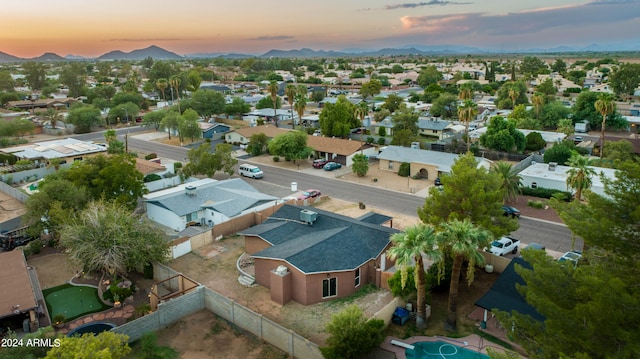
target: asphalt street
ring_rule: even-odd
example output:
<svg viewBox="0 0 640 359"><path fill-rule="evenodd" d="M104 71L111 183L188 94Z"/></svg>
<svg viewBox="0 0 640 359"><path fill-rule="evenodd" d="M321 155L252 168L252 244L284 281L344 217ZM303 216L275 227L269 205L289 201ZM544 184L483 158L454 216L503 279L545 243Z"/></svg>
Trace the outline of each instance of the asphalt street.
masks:
<svg viewBox="0 0 640 359"><path fill-rule="evenodd" d="M261 191L275 196L284 197L294 193L291 189L292 182L296 182L297 191L305 190L310 188L317 189L328 196L352 202L363 202L367 205L385 209L399 214L417 217L417 209L424 204L424 198L415 195L387 190L376 187L358 184L330 177L322 176L260 164L265 176L260 180L244 179ZM559 224L527 218L520 218L520 228L510 235L526 243L535 242L544 245L549 249L560 252L570 251L572 247L572 234L566 226ZM141 127L132 127L117 130L119 140L124 141L124 136L127 135L129 150L145 153L156 152L158 156L177 161L185 161L188 149L164 144L159 142L142 140L130 136L149 129ZM78 139L97 142L104 141L104 136L102 132L72 136ZM582 248L582 240L576 239L575 248Z"/></svg>

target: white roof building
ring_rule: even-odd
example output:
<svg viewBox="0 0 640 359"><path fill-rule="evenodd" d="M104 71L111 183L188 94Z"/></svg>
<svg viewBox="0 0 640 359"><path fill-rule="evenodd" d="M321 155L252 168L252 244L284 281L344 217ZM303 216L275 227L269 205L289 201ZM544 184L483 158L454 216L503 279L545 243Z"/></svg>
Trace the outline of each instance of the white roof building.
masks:
<svg viewBox="0 0 640 359"><path fill-rule="evenodd" d="M566 181L568 176L567 172L572 168L570 166L558 165L551 163L534 163L520 172L519 174L522 178L522 185L529 188L544 188L575 192L572 190L568 189ZM615 174L616 170L608 168L594 167L590 167L597 173L592 178L592 185L590 189L593 192L606 197L604 190L604 185L602 181L602 176L612 180L616 178Z"/></svg>

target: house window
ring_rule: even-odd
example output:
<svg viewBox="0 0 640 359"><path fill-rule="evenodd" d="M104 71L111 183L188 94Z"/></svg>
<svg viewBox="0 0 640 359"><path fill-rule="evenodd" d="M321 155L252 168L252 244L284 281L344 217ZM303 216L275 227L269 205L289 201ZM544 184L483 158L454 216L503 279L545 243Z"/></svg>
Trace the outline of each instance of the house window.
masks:
<svg viewBox="0 0 640 359"><path fill-rule="evenodd" d="M388 165L388 169L393 169L393 161L389 161Z"/></svg>
<svg viewBox="0 0 640 359"><path fill-rule="evenodd" d="M328 278L323 280L323 298L333 297L337 295L337 278Z"/></svg>
<svg viewBox="0 0 640 359"><path fill-rule="evenodd" d="M192 212L194 213L187 214L186 217L186 221L188 222L195 221L197 218L197 212Z"/></svg>
<svg viewBox="0 0 640 359"><path fill-rule="evenodd" d="M537 188L537 184L536 182L532 182L531 184L531 188L533 189Z"/></svg>
<svg viewBox="0 0 640 359"><path fill-rule="evenodd" d="M360 284L360 268L357 268L355 272L355 287L358 287Z"/></svg>

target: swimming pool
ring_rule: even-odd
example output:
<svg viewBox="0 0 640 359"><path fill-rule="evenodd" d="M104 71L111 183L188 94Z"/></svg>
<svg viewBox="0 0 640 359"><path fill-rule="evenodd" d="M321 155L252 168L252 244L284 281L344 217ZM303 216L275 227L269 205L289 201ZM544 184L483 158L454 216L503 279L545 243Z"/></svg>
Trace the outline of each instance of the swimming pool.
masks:
<svg viewBox="0 0 640 359"><path fill-rule="evenodd" d="M76 335L82 336L84 334L88 333L92 333L95 335L99 334L103 332L108 331L116 327L113 324L104 322L91 322L93 323L88 323L78 327L74 329L66 335L70 337Z"/></svg>
<svg viewBox="0 0 640 359"><path fill-rule="evenodd" d="M445 342L439 341L433 342L420 342L413 344L414 349L406 349L405 354L407 359L485 359L490 359L487 355Z"/></svg>

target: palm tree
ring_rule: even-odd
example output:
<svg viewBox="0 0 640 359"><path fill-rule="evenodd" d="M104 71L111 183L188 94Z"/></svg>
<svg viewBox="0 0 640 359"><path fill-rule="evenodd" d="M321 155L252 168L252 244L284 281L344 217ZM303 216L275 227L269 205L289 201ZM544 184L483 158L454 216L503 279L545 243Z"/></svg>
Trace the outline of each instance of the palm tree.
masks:
<svg viewBox="0 0 640 359"><path fill-rule="evenodd" d="M426 292L425 267L424 269L423 255L436 261L440 261L441 253L435 247L437 237L433 228L425 224L420 223L416 225L408 227L404 232L393 234L390 239L394 246L387 252L390 259L396 260L396 264L401 271L403 287L406 281L408 267L415 261L415 277L417 292L417 305L416 324L420 329L426 326L425 304Z"/></svg>
<svg viewBox="0 0 640 359"><path fill-rule="evenodd" d="M295 101L294 108L297 113L299 117L300 122L302 123L301 119L304 114L307 102L307 99L306 94L300 93L298 92L295 97Z"/></svg>
<svg viewBox="0 0 640 359"><path fill-rule="evenodd" d="M362 101L355 109L354 112L354 116L359 119L360 119L360 126L364 128L364 120L365 118L368 114L368 106L366 102ZM362 142L363 131L361 128L360 133L360 142Z"/></svg>
<svg viewBox="0 0 640 359"><path fill-rule="evenodd" d="M539 115L541 106L545 103L545 98L543 94L539 93L535 93L532 97L532 102L535 108L536 114L536 119L540 120L539 119Z"/></svg>
<svg viewBox="0 0 640 359"><path fill-rule="evenodd" d="M62 119L63 118L61 113L55 108L51 107L49 107L46 113L45 118L49 120L51 128L55 130L57 125L57 122L63 122Z"/></svg>
<svg viewBox="0 0 640 359"><path fill-rule="evenodd" d="M271 81L267 88L271 96L274 112L274 118L275 126L278 127L277 114L277 105L278 93L279 87L276 81Z"/></svg>
<svg viewBox="0 0 640 359"><path fill-rule="evenodd" d="M473 99L473 85L470 81L461 85L459 91L459 99L464 100L469 100Z"/></svg>
<svg viewBox="0 0 640 359"><path fill-rule="evenodd" d="M179 90L181 82L181 78L179 76L175 75L170 77L169 82L170 86L175 89L176 94L178 103L178 112L181 113L180 106L180 101Z"/></svg>
<svg viewBox="0 0 640 359"><path fill-rule="evenodd" d="M461 121L465 124L465 133L467 148L467 153L470 149L469 126L469 124L476 115L477 115L478 109L478 106L473 100L467 99L458 107L458 116Z"/></svg>
<svg viewBox="0 0 640 359"><path fill-rule="evenodd" d="M161 78L162 79L158 79L156 83L156 87L161 91L163 100L166 102L166 98L165 91L168 87L169 85L167 79Z"/></svg>
<svg viewBox="0 0 640 359"><path fill-rule="evenodd" d="M292 119L292 128L295 128L295 122L293 114L293 104L295 100L295 96L297 91L297 87L295 85L291 84L287 84L285 88L285 95L287 96L287 100L290 106L291 115Z"/></svg>
<svg viewBox="0 0 640 359"><path fill-rule="evenodd" d="M600 159L604 158L603 157L604 147L604 137L606 124L606 120L607 116L615 111L615 103L613 98L610 94L606 93L602 93L598 96L598 100L594 104L596 111L602 115L601 131L600 138Z"/></svg>
<svg viewBox="0 0 640 359"><path fill-rule="evenodd" d="M576 200L580 203L582 191L591 187L592 183L592 178L596 173L594 169L590 167L592 165L593 161L586 157L574 152L569 159L567 163L571 168L567 172L567 180L566 178L567 188L576 189L575 196Z"/></svg>
<svg viewBox="0 0 640 359"><path fill-rule="evenodd" d="M469 285L473 282L475 266L484 264L484 258L477 248L485 248L489 243L490 233L477 227L468 219L461 221L456 219L442 224L442 231L437 234L438 247L444 254L448 254L452 256L453 260L445 329L455 331L457 323L457 301L459 281L463 262L468 261L466 278ZM445 261L441 261L438 265L443 266ZM438 268L442 271L444 268Z"/></svg>
<svg viewBox="0 0 640 359"><path fill-rule="evenodd" d="M520 95L520 91L515 82L514 82L509 85L508 92L508 97L510 97L512 101L512 109L514 109L516 105L516 101L517 99Z"/></svg>
<svg viewBox="0 0 640 359"><path fill-rule="evenodd" d="M503 191L503 199L504 203L508 203L517 200L517 195L521 193L522 178L516 171L511 164L507 162L499 161L492 167L490 171L500 176L501 187Z"/></svg>

